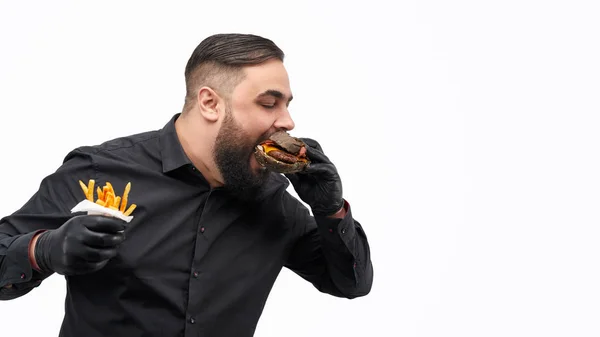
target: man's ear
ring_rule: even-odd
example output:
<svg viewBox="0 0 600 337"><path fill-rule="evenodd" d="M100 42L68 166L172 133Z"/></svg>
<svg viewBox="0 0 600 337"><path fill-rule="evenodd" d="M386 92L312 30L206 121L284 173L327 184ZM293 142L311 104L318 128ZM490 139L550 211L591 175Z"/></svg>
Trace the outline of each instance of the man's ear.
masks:
<svg viewBox="0 0 600 337"><path fill-rule="evenodd" d="M221 97L211 88L206 86L199 89L197 96L197 101L199 110L202 116L207 120L211 122L216 122L219 118L219 107L222 103Z"/></svg>

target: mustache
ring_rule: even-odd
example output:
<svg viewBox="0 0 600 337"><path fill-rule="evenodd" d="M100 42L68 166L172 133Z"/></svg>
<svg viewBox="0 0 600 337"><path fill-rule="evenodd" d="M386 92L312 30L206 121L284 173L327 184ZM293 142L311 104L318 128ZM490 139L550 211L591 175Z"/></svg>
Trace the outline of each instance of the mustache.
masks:
<svg viewBox="0 0 600 337"><path fill-rule="evenodd" d="M277 130L273 131L267 131L260 136L259 137L255 145L258 145L263 142L267 140L275 133L282 130Z"/></svg>
<svg viewBox="0 0 600 337"><path fill-rule="evenodd" d="M273 134L271 133L266 133L260 136L259 137L254 145L258 145L263 142L269 139L269 137Z"/></svg>

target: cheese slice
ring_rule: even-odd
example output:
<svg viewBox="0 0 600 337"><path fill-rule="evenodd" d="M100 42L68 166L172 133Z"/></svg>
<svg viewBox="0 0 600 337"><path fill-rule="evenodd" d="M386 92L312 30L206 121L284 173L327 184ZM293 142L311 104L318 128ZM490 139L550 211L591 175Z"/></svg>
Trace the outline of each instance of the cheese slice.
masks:
<svg viewBox="0 0 600 337"><path fill-rule="evenodd" d="M272 151L277 150L281 151L281 149L280 149L275 146L270 145L266 144L263 144L262 146L264 150L267 154Z"/></svg>
<svg viewBox="0 0 600 337"><path fill-rule="evenodd" d="M282 151L287 153L287 151L285 151L275 146L268 144L262 144L263 151L267 154L272 151L279 150L277 151ZM300 161L306 162L309 161L305 158L301 158L296 156L297 160Z"/></svg>

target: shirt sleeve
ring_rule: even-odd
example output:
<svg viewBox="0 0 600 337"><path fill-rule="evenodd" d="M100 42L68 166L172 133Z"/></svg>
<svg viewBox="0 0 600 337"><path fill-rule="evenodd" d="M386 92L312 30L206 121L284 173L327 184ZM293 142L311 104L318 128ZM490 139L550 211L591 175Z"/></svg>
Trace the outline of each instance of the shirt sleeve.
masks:
<svg viewBox="0 0 600 337"><path fill-rule="evenodd" d="M78 149L70 152L65 158L62 165L53 173L44 178L35 194L17 211L0 219L0 300L10 300L24 295L41 284L41 282L52 274L43 274L33 269L29 261L29 246L34 235L40 231L58 228L72 216L70 209L85 197L79 184L79 180L86 183L96 177L96 171L90 154Z"/></svg>
<svg viewBox="0 0 600 337"><path fill-rule="evenodd" d="M296 224L302 226L304 230L293 246L285 266L306 280L312 283L319 291L339 297L354 298L367 295L371 290L373 279L373 268L370 256L370 250L366 235L360 223L353 218L349 203L344 200L346 213L343 219L311 216L305 206L299 203L296 209Z"/></svg>

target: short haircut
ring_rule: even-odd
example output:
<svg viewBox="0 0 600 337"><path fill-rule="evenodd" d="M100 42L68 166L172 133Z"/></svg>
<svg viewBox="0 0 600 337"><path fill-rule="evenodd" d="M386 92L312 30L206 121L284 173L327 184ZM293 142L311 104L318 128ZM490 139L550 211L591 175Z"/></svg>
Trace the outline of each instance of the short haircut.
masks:
<svg viewBox="0 0 600 337"><path fill-rule="evenodd" d="M228 98L231 92L240 81L244 79L243 66L257 65L272 59L284 60L284 52L272 41L257 35L247 34L216 34L206 38L196 47L188 61L185 70L186 94L183 112L187 111L193 106L196 99L198 90L203 86L208 86Z"/></svg>

